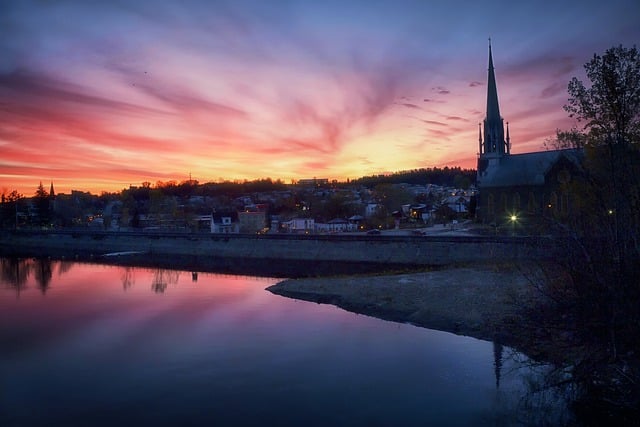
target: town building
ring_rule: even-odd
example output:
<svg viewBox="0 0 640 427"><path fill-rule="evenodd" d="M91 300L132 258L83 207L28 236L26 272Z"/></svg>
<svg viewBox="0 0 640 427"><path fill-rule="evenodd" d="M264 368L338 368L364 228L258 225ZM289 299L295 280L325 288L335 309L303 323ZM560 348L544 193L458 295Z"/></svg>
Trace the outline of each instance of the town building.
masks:
<svg viewBox="0 0 640 427"><path fill-rule="evenodd" d="M283 222L282 226L285 231L290 233L305 234L315 233L315 220L312 218L293 218L288 221Z"/></svg>

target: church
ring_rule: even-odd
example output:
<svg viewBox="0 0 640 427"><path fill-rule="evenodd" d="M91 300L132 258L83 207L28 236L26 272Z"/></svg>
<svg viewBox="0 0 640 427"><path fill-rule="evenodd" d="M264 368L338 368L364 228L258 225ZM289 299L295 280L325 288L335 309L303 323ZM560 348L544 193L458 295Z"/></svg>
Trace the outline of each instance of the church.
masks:
<svg viewBox="0 0 640 427"><path fill-rule="evenodd" d="M479 123L479 131L477 171L477 187L479 191L477 202L476 217L480 222L497 226L517 221L524 225L530 224L545 217L551 217L559 219L569 216L572 208L570 184L572 178L580 167L582 151L573 149L553 150L513 155L508 121L505 125L500 113L496 81L491 48L489 44L489 58L486 115L483 123Z"/></svg>

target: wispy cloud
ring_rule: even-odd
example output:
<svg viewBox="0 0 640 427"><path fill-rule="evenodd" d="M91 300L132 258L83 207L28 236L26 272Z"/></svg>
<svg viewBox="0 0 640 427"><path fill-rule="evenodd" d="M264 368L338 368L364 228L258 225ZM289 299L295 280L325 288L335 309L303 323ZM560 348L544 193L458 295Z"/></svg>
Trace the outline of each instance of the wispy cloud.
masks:
<svg viewBox="0 0 640 427"><path fill-rule="evenodd" d="M446 88L441 86L437 86L439 87L432 88L432 92L433 91L441 95L446 95L450 94L450 90L449 90Z"/></svg>
<svg viewBox="0 0 640 427"><path fill-rule="evenodd" d="M415 109L420 109L422 108L417 105L412 103L403 103L399 105L402 105L408 108Z"/></svg>

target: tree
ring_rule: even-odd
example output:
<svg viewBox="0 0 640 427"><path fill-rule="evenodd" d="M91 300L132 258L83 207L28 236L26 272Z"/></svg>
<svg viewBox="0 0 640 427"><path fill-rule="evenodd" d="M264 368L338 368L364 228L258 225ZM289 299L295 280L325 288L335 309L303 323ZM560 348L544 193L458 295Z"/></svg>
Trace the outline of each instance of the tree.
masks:
<svg viewBox="0 0 640 427"><path fill-rule="evenodd" d="M637 274L637 263L640 258L639 226L640 222L640 156L639 152L640 132L640 56L636 47L629 49L619 46L607 50L603 56L595 55L584 67L591 84L588 88L575 76L568 85L569 98L565 110L584 125L583 132L587 147L585 168L591 189L597 193L596 201L602 203L596 210L602 218L603 231L611 230L611 245L615 255L613 261L618 271L616 281L627 280L624 276ZM574 136L580 134L573 131Z"/></svg>
<svg viewBox="0 0 640 427"><path fill-rule="evenodd" d="M37 225L43 226L49 224L51 219L50 210L50 200L49 195L44 187L41 181L35 193L35 199L34 199L36 210L37 220L36 218Z"/></svg>
<svg viewBox="0 0 640 427"><path fill-rule="evenodd" d="M374 197L381 204L382 204L388 213L401 209L402 205L409 204L413 202L415 198L413 194L400 186L392 184L377 184L373 191Z"/></svg>
<svg viewBox="0 0 640 427"><path fill-rule="evenodd" d="M564 131L559 129L556 130L556 137L545 140L543 144L546 149L550 150L573 149L580 149L585 147L587 142L587 136L580 130L574 127L568 131Z"/></svg>
<svg viewBox="0 0 640 427"><path fill-rule="evenodd" d="M568 86L569 97L568 104L564 106L570 117L575 118L580 122L585 122L584 128L592 140L599 144L616 145L625 145L638 142L638 137L640 133L640 57L636 47L628 49L621 46L608 49L602 57L596 54L584 67L588 78L591 82L591 86L587 88L584 83L575 77L571 80Z"/></svg>
<svg viewBox="0 0 640 427"><path fill-rule="evenodd" d="M574 379L599 396L618 407L626 406L636 408L640 402L640 260L640 56L636 47L630 49L619 46L607 50L602 56L596 55L584 66L589 83L585 83L574 77L568 85L568 102L564 108L581 126L566 132L558 131L554 148L583 148L584 157L581 174L564 182L576 196L575 202L579 204L579 215L569 218L566 223L556 225L566 231L564 268L568 275L558 274L557 279L549 281L546 290L554 302L555 309L548 324L554 331L565 330L575 348L580 348L580 362L572 367ZM538 330L546 329L542 320L535 323Z"/></svg>
<svg viewBox="0 0 640 427"><path fill-rule="evenodd" d="M18 220L19 202L25 197L16 190L12 190L11 192L6 195L4 190L2 194L1 215L1 226L4 227L16 228L18 225Z"/></svg>

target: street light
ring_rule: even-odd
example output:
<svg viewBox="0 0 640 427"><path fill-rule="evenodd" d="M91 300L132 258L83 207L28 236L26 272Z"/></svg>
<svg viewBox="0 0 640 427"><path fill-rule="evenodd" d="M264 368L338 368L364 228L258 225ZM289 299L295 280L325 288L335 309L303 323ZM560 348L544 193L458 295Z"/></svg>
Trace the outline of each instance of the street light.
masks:
<svg viewBox="0 0 640 427"><path fill-rule="evenodd" d="M516 214L512 214L510 217L510 220L512 224L512 235L515 235L515 225L518 219L517 215Z"/></svg>

